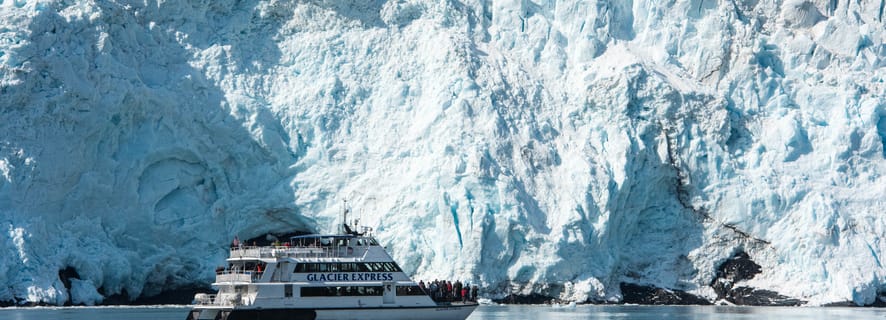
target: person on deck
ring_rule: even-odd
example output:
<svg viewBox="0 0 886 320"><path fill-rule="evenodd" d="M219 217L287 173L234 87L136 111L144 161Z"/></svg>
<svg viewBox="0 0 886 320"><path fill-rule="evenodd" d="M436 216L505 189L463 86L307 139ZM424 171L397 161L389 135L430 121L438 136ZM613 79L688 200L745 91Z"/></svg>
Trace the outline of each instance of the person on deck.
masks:
<svg viewBox="0 0 886 320"><path fill-rule="evenodd" d="M466 301L470 301L471 289L471 288L470 284L466 282L464 285L463 302Z"/></svg>
<svg viewBox="0 0 886 320"><path fill-rule="evenodd" d="M438 299L437 294L439 289L438 286L436 279L434 282L431 282L430 287L430 295L431 297L435 302L439 300Z"/></svg>
<svg viewBox="0 0 886 320"><path fill-rule="evenodd" d="M467 287L463 287L461 290L460 295L461 293L461 299L462 303L465 303L467 300L468 294L467 290L468 291Z"/></svg>
<svg viewBox="0 0 886 320"><path fill-rule="evenodd" d="M232 242L231 247L232 249L236 248L240 248L241 244L239 240L238 236L235 235L235 236Z"/></svg>

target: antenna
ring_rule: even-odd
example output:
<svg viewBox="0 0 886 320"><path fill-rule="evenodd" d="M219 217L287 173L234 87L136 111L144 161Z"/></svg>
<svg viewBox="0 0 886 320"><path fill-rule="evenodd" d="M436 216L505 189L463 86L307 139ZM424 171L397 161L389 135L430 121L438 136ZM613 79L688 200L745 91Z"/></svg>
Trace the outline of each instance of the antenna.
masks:
<svg viewBox="0 0 886 320"><path fill-rule="evenodd" d="M347 223L347 218L349 211L349 209L347 203L347 199L343 200L343 206L341 224L339 228L339 232L340 234L344 234L346 233L348 228Z"/></svg>

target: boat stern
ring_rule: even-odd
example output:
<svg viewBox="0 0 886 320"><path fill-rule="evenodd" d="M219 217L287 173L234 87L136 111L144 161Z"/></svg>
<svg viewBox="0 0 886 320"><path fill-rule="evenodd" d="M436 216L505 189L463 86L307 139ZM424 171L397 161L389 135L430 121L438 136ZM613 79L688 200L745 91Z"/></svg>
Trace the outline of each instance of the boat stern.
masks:
<svg viewBox="0 0 886 320"><path fill-rule="evenodd" d="M190 310L185 320L211 320L224 319L223 315L222 310L218 309L203 309L195 308Z"/></svg>
<svg viewBox="0 0 886 320"><path fill-rule="evenodd" d="M193 302L194 306L188 313L186 320L226 320L233 309L233 304L230 303L231 299L225 299L225 297L218 296L220 295L199 293L196 294Z"/></svg>

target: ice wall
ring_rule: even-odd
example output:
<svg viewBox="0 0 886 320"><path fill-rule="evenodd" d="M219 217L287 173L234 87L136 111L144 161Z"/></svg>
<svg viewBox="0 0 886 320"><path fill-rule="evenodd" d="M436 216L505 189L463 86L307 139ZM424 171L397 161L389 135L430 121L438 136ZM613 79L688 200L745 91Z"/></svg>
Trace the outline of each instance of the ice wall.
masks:
<svg viewBox="0 0 886 320"><path fill-rule="evenodd" d="M748 252L764 272L746 283L818 304L841 301L870 304L885 287L886 270L878 257L885 252L886 170L886 27L883 1L417 1L0 1L0 224L4 254L0 260L0 301L95 304L108 294L151 295L168 288L210 281L230 239L291 230L330 231L345 199L406 269L421 279L456 278L483 285L489 295L535 292L575 300L619 300L619 282L654 285L714 297L710 287L717 265L738 251ZM70 266L80 275L66 289L58 271Z"/></svg>

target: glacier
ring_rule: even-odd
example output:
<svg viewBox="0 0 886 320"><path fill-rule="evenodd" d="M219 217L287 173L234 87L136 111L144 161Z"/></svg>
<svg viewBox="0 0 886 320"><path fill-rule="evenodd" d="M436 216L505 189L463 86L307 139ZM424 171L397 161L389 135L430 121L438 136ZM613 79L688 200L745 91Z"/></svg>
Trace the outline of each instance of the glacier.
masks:
<svg viewBox="0 0 886 320"><path fill-rule="evenodd" d="M712 301L718 298L711 284L720 265L738 253L747 254L763 271L739 285L777 292L815 306L838 302L872 305L886 292L886 271L880 258L886 251L886 42L884 0L602 0L590 1L374 0L56 1L0 0L0 247L0 300L16 304L98 304L111 295L149 296L180 287L210 283L231 239L295 231L332 232L345 201L408 272L419 279L448 278L481 284L487 297L532 293L578 302L620 302L622 282L688 292ZM62 270L74 270L77 277L63 281Z"/></svg>

